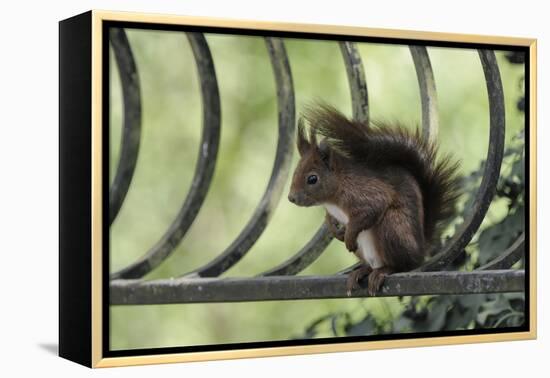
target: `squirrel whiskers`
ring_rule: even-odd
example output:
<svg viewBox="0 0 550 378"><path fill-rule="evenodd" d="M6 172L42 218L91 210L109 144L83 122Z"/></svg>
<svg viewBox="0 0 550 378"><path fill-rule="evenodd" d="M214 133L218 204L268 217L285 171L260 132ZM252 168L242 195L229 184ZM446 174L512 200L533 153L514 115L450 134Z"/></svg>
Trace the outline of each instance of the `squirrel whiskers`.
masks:
<svg viewBox="0 0 550 378"><path fill-rule="evenodd" d="M307 109L298 126L297 145L301 158L295 170L288 200L299 206L309 206L320 205L325 207L327 225L334 237L344 242L348 250L355 253L362 263L361 267L353 271L348 278L348 296L357 285L360 279L368 274L368 290L372 296L378 291L386 275L396 272L412 270L419 266L440 237L442 224L454 214L456 200L459 195L458 164L448 156L438 158L438 148L436 144L423 138L418 130L411 132L400 126L377 122L363 123L348 119L334 108L323 103ZM306 133L304 118L310 126L309 139Z"/></svg>

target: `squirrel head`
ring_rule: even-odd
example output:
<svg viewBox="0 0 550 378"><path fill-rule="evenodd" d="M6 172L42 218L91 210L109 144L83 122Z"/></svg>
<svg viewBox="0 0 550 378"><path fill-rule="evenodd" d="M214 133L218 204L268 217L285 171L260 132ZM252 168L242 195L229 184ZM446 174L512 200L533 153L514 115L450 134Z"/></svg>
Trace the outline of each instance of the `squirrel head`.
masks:
<svg viewBox="0 0 550 378"><path fill-rule="evenodd" d="M335 173L335 153L330 147L325 138L318 144L315 131L311 128L309 139L306 136L303 119L300 119L298 124L297 141L297 147L301 158L300 159L294 173L290 190L288 197L289 201L299 206L312 206L319 205L330 200L334 195L338 186L338 179Z"/></svg>

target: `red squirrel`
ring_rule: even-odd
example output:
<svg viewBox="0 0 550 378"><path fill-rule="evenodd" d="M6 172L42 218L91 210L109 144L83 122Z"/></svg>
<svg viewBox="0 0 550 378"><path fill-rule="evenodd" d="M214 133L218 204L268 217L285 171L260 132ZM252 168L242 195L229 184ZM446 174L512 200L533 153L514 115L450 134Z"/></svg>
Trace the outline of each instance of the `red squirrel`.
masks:
<svg viewBox="0 0 550 378"><path fill-rule="evenodd" d="M326 210L326 223L333 236L344 243L347 249L359 258L361 265L350 273L347 280L347 295L359 287L360 280L368 275L368 295L376 295L388 274L412 270L420 266L441 235L442 223L453 215L459 192L458 170L459 164L448 155L437 160L438 146L424 138L418 130L411 132L401 126L378 122L364 123L349 119L330 105L318 104L307 109L298 122L297 143L300 159L294 173L288 199L298 206L324 206ZM309 139L306 133L304 118L310 126ZM323 138L317 142L318 134Z"/></svg>

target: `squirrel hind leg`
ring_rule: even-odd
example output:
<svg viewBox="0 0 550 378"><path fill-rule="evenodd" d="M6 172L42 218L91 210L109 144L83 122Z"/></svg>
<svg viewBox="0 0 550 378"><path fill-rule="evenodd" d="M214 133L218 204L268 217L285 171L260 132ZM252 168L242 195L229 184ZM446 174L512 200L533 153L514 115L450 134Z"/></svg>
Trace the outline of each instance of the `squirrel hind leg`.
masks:
<svg viewBox="0 0 550 378"><path fill-rule="evenodd" d="M395 272L409 271L417 267L424 261L425 249L423 237L418 231L415 223L419 221L398 209L389 209L382 220L377 226L375 230L381 259L384 267L389 267Z"/></svg>

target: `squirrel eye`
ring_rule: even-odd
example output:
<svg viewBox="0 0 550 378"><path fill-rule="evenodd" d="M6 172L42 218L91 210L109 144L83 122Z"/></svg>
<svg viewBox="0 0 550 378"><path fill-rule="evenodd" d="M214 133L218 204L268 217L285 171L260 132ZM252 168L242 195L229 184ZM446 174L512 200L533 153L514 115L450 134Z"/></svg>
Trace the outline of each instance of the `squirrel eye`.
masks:
<svg viewBox="0 0 550 378"><path fill-rule="evenodd" d="M311 175L307 177L307 184L312 185L316 184L318 180L318 179L317 175Z"/></svg>

